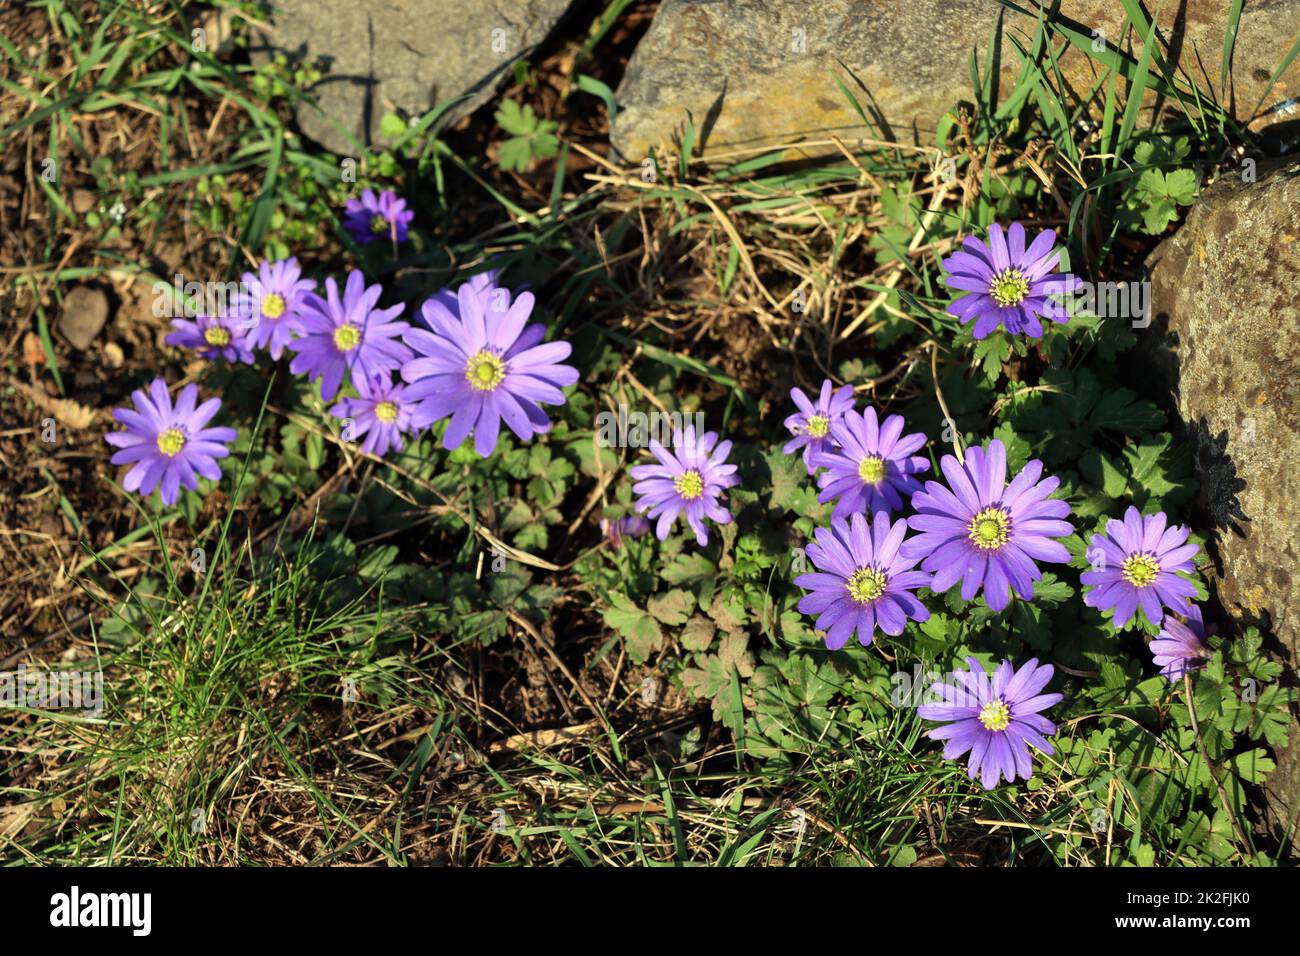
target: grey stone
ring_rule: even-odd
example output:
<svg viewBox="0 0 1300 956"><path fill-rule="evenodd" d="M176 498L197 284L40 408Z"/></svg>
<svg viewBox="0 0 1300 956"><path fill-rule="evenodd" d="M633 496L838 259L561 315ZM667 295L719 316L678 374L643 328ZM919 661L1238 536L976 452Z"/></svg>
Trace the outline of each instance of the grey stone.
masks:
<svg viewBox="0 0 1300 956"><path fill-rule="evenodd" d="M950 106L971 98L969 62L973 50L986 71L986 49L1001 10L1004 14L999 76L1003 96L1013 88L1020 64L1011 36L1028 48L1037 21L983 0L664 0L629 64L617 94L620 110L611 131L614 148L632 161L676 140L690 110L706 155L726 150L829 139L832 134L846 140L880 135L864 125L834 80L837 75L886 136L933 145L932 130ZM1300 17L1300 0L1246 4L1236 42L1228 101L1239 117L1249 113L1266 88L1268 77L1285 56ZM1160 22L1174 61L1205 89L1217 91L1227 4L1219 0L1186 0L1161 7ZM1089 34L1096 27L1112 46L1121 42L1124 7L1113 0L1062 0L1061 13ZM1084 52L1070 48L1061 58L1062 73L1075 90L1087 91L1095 81L1096 64ZM1300 95L1300 62L1297 58L1267 96L1266 107ZM829 152L834 146L791 148L793 154ZM1291 117L1283 108L1258 121L1263 124Z"/></svg>
<svg viewBox="0 0 1300 956"><path fill-rule="evenodd" d="M1151 366L1166 381L1176 382L1176 406L1186 440L1191 444L1201 487L1199 503L1214 532L1208 544L1217 598L1238 625L1254 623L1276 638L1293 679L1300 664L1300 283L1300 160L1300 156L1259 165L1256 183L1231 175L1206 188L1181 229L1151 254L1153 334L1160 346L1150 351ZM1300 809L1300 734L1293 729L1289 744L1278 756L1278 767L1265 784L1270 828L1280 835L1293 826Z"/></svg>
<svg viewBox="0 0 1300 956"><path fill-rule="evenodd" d="M108 320L109 303L104 291L85 285L74 287L64 296L61 311L55 328L76 350L83 351L90 346Z"/></svg>
<svg viewBox="0 0 1300 956"><path fill-rule="evenodd" d="M487 101L516 59L527 55L543 40L572 4L570 0L374 0L274 0L273 23L251 50L254 62L263 62L279 51L293 62L323 63L325 74L311 91L320 109L304 103L296 111L299 125L305 135L338 154L354 154L349 134L364 145L379 142L379 122L385 113L402 111L414 116L465 93L469 97L444 115L438 127L453 123Z"/></svg>

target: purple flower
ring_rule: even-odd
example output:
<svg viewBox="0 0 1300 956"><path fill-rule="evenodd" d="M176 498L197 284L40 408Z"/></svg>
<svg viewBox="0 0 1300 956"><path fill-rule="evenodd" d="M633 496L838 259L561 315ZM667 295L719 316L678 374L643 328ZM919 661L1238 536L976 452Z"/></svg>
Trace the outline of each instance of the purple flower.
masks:
<svg viewBox="0 0 1300 956"><path fill-rule="evenodd" d="M252 365L254 358L247 332L249 322L246 316L238 312L220 316L198 315L194 321L175 319L171 322L174 330L163 339L166 344L197 350L201 357L214 361L219 357L230 363L241 362Z"/></svg>
<svg viewBox="0 0 1300 956"><path fill-rule="evenodd" d="M1193 571L1192 557L1199 551L1199 546L1185 543L1191 531L1185 526L1166 527L1167 518L1163 511L1143 518L1135 507L1129 506L1122 521L1112 519L1107 522L1106 535L1093 534L1089 556L1094 568L1081 574L1081 582L1092 587L1085 595L1085 604L1103 610L1114 609L1113 625L1121 628L1132 618L1140 605L1148 621L1155 626L1161 623L1164 605L1185 616L1190 612L1187 599L1195 595L1195 587L1177 573Z"/></svg>
<svg viewBox="0 0 1300 956"><path fill-rule="evenodd" d="M830 430L854 404L853 387L846 385L833 392L833 383L828 379L822 383L820 394L816 402L811 402L800 388L792 388L789 393L799 410L785 419L784 425L795 437L782 448L786 455L803 448L803 460L810 475L816 470L812 462L812 455L831 448Z"/></svg>
<svg viewBox="0 0 1300 956"><path fill-rule="evenodd" d="M1044 333L1039 316L1061 324L1068 321L1066 306L1050 296L1071 293L1083 283L1073 274L1052 274L1059 263L1060 253L1052 253L1056 231L1044 230L1025 248L1026 232L1021 223L1012 223L1004 237L1001 226L995 223L988 228L988 245L973 236L964 238L963 250L944 260L942 266L949 274L944 280L947 287L972 293L952 301L946 311L964 323L974 320L974 339L983 339L1000 326L1010 333L1039 338Z"/></svg>
<svg viewBox="0 0 1300 956"><path fill-rule="evenodd" d="M454 297L447 291L424 302L422 316L432 332L414 326L404 337L417 356L402 367L402 378L409 383L408 398L423 400L432 422L451 416L443 438L444 448L456 449L473 429L477 453L485 458L494 452L502 419L523 442L550 429L550 422L540 404L565 404L561 389L578 381L578 370L560 363L572 352L568 342L540 343L547 330L541 323L526 325L534 305L534 295L525 291L512 300L510 291L495 284L494 274L485 274L460 285Z"/></svg>
<svg viewBox="0 0 1300 956"><path fill-rule="evenodd" d="M918 513L908 518L909 527L921 532L903 547L909 554L926 555L921 568L934 573L933 591L943 592L962 579L961 599L971 601L982 587L989 608L999 612L1010 602L1009 588L1026 601L1033 596L1033 583L1042 576L1034 561L1069 562L1070 554L1055 538L1069 535L1073 529L1065 519L1071 509L1065 500L1046 500L1060 482L1054 477L1039 481L1043 466L1040 460L1031 460L1011 482L1006 484L1006 457L1004 443L994 438L985 452L977 446L967 450L965 466L948 454L941 459L941 467L950 487L928 480L924 491L913 495L912 504Z"/></svg>
<svg viewBox="0 0 1300 956"><path fill-rule="evenodd" d="M725 463L732 444L730 440L719 443L717 432L707 432L698 439L693 425L673 432L671 451L652 438L648 449L660 463L634 466L628 471L636 481L632 491L641 496L635 503L636 509L650 519L657 518L656 535L659 540L665 540L678 515L684 514L687 522L694 531L698 545L705 546L709 537L703 520L706 516L719 524L728 524L733 518L718 500L722 493L739 482L736 466Z"/></svg>
<svg viewBox="0 0 1300 956"><path fill-rule="evenodd" d="M632 514L617 519L601 518L600 526L606 540L612 547L617 548L621 547L622 540L625 536L631 538L639 537L650 531L650 523L645 517L639 514Z"/></svg>
<svg viewBox="0 0 1300 956"><path fill-rule="evenodd" d="M341 399L329 412L336 418L352 421L350 426L345 426L343 438L350 441L366 436L361 446L361 451L382 457L391 449L402 450L404 446L402 434L427 428L431 422L418 404L409 398L406 387L393 382L388 373L369 376L355 375L352 383L359 397Z"/></svg>
<svg viewBox="0 0 1300 956"><path fill-rule="evenodd" d="M1212 654L1206 641L1207 631L1199 606L1193 604L1187 614L1185 623L1170 615L1165 616L1163 626L1158 638L1151 641L1149 647L1160 673L1172 683L1182 679L1185 673L1204 665Z"/></svg>
<svg viewBox="0 0 1300 956"><path fill-rule="evenodd" d="M902 633L908 619L925 622L931 615L911 591L931 584L931 575L913 569L920 556L906 558L899 552L908 524L903 518L891 525L888 514L882 511L869 521L862 513L853 514L849 520L833 516L830 529L818 528L805 552L820 572L800 575L793 583L809 591L798 603L799 612L818 615L815 627L825 631L828 650L840 650L856 631L859 643L867 647L872 641L877 623L885 634L896 636Z"/></svg>
<svg viewBox="0 0 1300 956"><path fill-rule="evenodd" d="M272 359L278 360L294 334L302 333L301 314L307 294L315 291L315 281L301 279L301 270L295 258L272 263L263 260L257 273L244 273L241 278L245 288L239 300L239 312L247 318L249 326L247 337L250 347L267 349Z"/></svg>
<svg viewBox="0 0 1300 956"><path fill-rule="evenodd" d="M1056 725L1039 713L1062 700L1060 693L1040 694L1055 673L1052 665L1040 665L1034 658L1016 671L1010 661L1004 660L991 678L974 657L967 659L969 670L953 672L954 684L934 683L929 692L941 696L941 702L919 706L918 713L924 719L948 722L945 726L926 732L931 739L946 741L942 757L954 760L969 751L968 775L973 781L978 775L985 790L992 790L1002 777L1011 783L1018 777L1028 780L1033 771L1030 747L1050 756L1056 752L1046 738L1056 733Z"/></svg>
<svg viewBox="0 0 1300 956"><path fill-rule="evenodd" d="M407 210L405 201L390 190L384 190L378 196L367 188L359 199L348 199L345 208L344 225L358 243L365 244L378 240L388 239L396 243L404 242L408 235L409 223L414 219L414 211Z"/></svg>
<svg viewBox="0 0 1300 956"><path fill-rule="evenodd" d="M290 370L293 374L308 373L311 380L322 380L322 398L328 402L337 394L345 371L351 371L355 380L399 368L412 354L396 339L410 328L407 323L391 321L405 309L404 303L385 309L376 309L383 287L377 284L367 288L361 271L351 271L348 276L344 294L341 300L334 278L326 279L326 299L313 292L305 293L300 320L302 335L289 343L289 348L298 353L291 361Z"/></svg>
<svg viewBox="0 0 1300 956"><path fill-rule="evenodd" d="M126 431L107 433L104 440L119 450L110 458L113 465L135 463L123 482L124 489L147 497L160 484L163 504L171 505L176 501L180 485L191 490L197 489L198 476L218 481L222 473L215 460L230 454L226 444L236 439L236 430L227 427L205 428L221 406L221 399L213 398L196 407L198 388L192 383L182 388L174 407L164 379L156 378L150 383L148 396L140 389L131 392L135 410L121 408L112 410L113 419L126 427Z"/></svg>
<svg viewBox="0 0 1300 956"><path fill-rule="evenodd" d="M910 496L921 488L920 482L912 475L928 470L931 464L925 457L911 455L925 444L926 436L919 432L900 437L905 423L902 415L891 415L880 425L874 408L868 406L863 415L852 410L844 411L841 421L831 424L830 434L839 447L814 453L811 464L828 469L817 480L822 491L817 499L823 503L837 497L833 517L842 517L849 514L899 510L903 503L902 495Z"/></svg>

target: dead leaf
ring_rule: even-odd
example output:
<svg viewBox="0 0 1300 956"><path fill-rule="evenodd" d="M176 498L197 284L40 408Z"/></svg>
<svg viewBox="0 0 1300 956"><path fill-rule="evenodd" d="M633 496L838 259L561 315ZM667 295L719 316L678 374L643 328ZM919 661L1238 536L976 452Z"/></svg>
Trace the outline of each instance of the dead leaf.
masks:
<svg viewBox="0 0 1300 956"><path fill-rule="evenodd" d="M47 395L43 391L21 383L15 383L20 391L39 407L53 415L57 421L67 427L78 430L90 429L95 423L99 413L95 410L69 399L61 399Z"/></svg>

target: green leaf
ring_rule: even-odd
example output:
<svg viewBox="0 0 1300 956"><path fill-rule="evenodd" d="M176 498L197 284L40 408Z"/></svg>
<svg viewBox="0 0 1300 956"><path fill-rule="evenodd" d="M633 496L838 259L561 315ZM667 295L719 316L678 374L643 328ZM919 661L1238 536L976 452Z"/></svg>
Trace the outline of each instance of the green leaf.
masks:
<svg viewBox="0 0 1300 956"><path fill-rule="evenodd" d="M1045 572L1040 580L1034 584L1033 595L1034 602L1052 608L1057 606L1070 598L1075 592L1073 587L1065 581L1059 579L1052 572Z"/></svg>
<svg viewBox="0 0 1300 956"><path fill-rule="evenodd" d="M625 595L616 593L609 597L613 606L602 611L602 616L606 624L616 630L624 637L629 657L636 663L643 663L663 646L663 633L658 623Z"/></svg>
<svg viewBox="0 0 1300 956"><path fill-rule="evenodd" d="M614 93L608 85L593 77L581 73L577 78L577 86L582 91L599 97L605 104L608 115L608 120L611 124L617 116L618 110Z"/></svg>
<svg viewBox="0 0 1300 956"><path fill-rule="evenodd" d="M1195 199L1198 186L1197 175L1193 169L1177 169L1165 175L1165 195L1169 198L1182 205L1190 205Z"/></svg>
<svg viewBox="0 0 1300 956"><path fill-rule="evenodd" d="M688 650L696 652L706 651L712 643L715 633L715 626L709 619L699 614L695 614L687 622L680 635L681 644Z"/></svg>
<svg viewBox="0 0 1300 956"><path fill-rule="evenodd" d="M1089 424L1094 430L1103 428L1136 436L1160 427L1164 422L1164 415L1152 402L1138 399L1137 394L1127 388L1118 388L1103 392L1089 415Z"/></svg>
<svg viewBox="0 0 1300 956"><path fill-rule="evenodd" d="M717 574L717 568L708 558L697 552L680 553L662 570L661 575L666 582L675 585L689 585L713 579Z"/></svg>
<svg viewBox="0 0 1300 956"><path fill-rule="evenodd" d="M1254 784L1262 783L1265 775L1275 769L1275 763L1267 754L1265 750L1257 748L1248 752L1240 754L1232 758L1231 765L1233 770L1239 778L1246 782Z"/></svg>
<svg viewBox="0 0 1300 956"><path fill-rule="evenodd" d="M495 118L499 126L507 132L517 136L528 137L536 130L538 123L536 115L530 105L525 105L521 108L519 104L512 100L503 100L495 114Z"/></svg>
<svg viewBox="0 0 1300 956"><path fill-rule="evenodd" d="M503 169L522 173L527 170L532 158L532 151L530 141L520 136L506 140L501 144L498 156L498 164Z"/></svg>
<svg viewBox="0 0 1300 956"><path fill-rule="evenodd" d="M1084 453L1079 462L1080 472L1088 482L1097 487L1109 498L1117 499L1123 496L1127 487L1129 476L1123 465L1116 462L1098 449L1093 448Z"/></svg>
<svg viewBox="0 0 1300 956"><path fill-rule="evenodd" d="M683 589L674 589L662 594L656 594L648 600L648 611L657 621L670 626L677 626L685 623L695 605L695 600L692 594Z"/></svg>
<svg viewBox="0 0 1300 956"><path fill-rule="evenodd" d="M379 131L382 136L388 139L395 139L401 136L407 130L407 124L401 117L393 113L387 113L381 118Z"/></svg>

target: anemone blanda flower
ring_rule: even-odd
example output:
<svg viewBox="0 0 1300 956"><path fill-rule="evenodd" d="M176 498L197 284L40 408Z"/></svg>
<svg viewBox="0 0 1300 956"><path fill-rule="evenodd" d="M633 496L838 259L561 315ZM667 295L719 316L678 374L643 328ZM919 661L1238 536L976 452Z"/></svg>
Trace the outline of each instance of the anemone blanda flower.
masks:
<svg viewBox="0 0 1300 956"><path fill-rule="evenodd" d="M1073 293L1083 282L1073 274L1052 272L1059 264L1060 252L1052 253L1056 231L1044 230L1026 247L1026 231L1020 223L1013 223L1004 235L1002 227L995 223L989 227L987 244L972 235L964 238L962 249L941 263L949 275L943 280L948 287L970 293L953 301L946 310L964 323L974 320L973 338L982 340L1001 325L1009 333L1038 338L1044 333L1040 317L1059 323L1068 322L1067 306L1051 297Z"/></svg>
<svg viewBox="0 0 1300 956"><path fill-rule="evenodd" d="M361 375L354 376L352 384L359 397L345 397L330 409L330 415L343 420L351 420L351 424L344 427L343 438L349 441L362 440L361 451L383 457L390 449L403 450L403 434L420 431L432 422L419 404L406 395L406 386L393 382L388 372L369 376Z"/></svg>
<svg viewBox="0 0 1300 956"><path fill-rule="evenodd" d="M794 437L782 449L786 455L803 448L802 457L809 474L813 474L816 469L811 460L814 454L832 447L830 430L854 404L853 388L847 385L833 391L833 383L828 379L823 381L819 396L815 402L809 400L803 391L797 387L790 389L790 394L799 411L786 418L784 424Z"/></svg>
<svg viewBox="0 0 1300 956"><path fill-rule="evenodd" d="M634 466L628 471L636 481L632 492L641 496L635 503L636 510L650 519L657 518L656 537L664 541L677 517L682 514L694 532L698 545L705 546L708 540L705 517L719 524L728 524L733 518L719 500L724 491L738 483L735 465L725 463L732 445L730 440L719 442L717 432L707 432L697 438L695 427L674 430L670 450L652 438L648 447L659 463Z"/></svg>
<svg viewBox="0 0 1300 956"><path fill-rule="evenodd" d="M601 518L600 526L606 541L614 548L620 548L624 537L634 538L642 536L649 531L651 527L649 521L641 514L631 514L620 518Z"/></svg>
<svg viewBox="0 0 1300 956"><path fill-rule="evenodd" d="M1047 499L1060 483L1055 476L1039 481L1043 466L1041 460L1031 460L1010 483L1006 483L1006 457L1004 443L994 438L986 452L977 446L966 450L964 466L951 455L944 455L940 465L949 487L927 480L925 490L912 495L911 505L918 513L908 517L908 525L921 533L908 540L904 547L909 554L926 555L921 568L934 574L933 591L944 592L962 579L961 599L972 600L982 587L989 608L998 612L1009 604L1011 588L1024 600L1033 597L1033 582L1042 577L1035 561L1069 562L1070 554L1055 538L1067 536L1074 530L1065 518L1070 510L1067 501Z"/></svg>
<svg viewBox="0 0 1300 956"><path fill-rule="evenodd" d="M198 388L193 383L182 388L174 405L162 377L151 381L147 395L140 388L132 392L133 410L124 408L114 409L111 416L127 430L105 434L105 441L119 449L110 460L115 465L135 463L123 481L124 489L147 496L160 485L163 504L171 505L176 501L180 487L196 490L199 476L216 480L222 475L216 460L230 454L226 444L236 439L236 430L226 427L205 427L221 407L221 399L213 398L196 407Z"/></svg>
<svg viewBox="0 0 1300 956"><path fill-rule="evenodd" d="M399 243L407 239L410 222L414 219L414 212L406 208L406 202L389 189L377 194L367 188L359 199L348 199L345 208L344 224L357 242L363 244L386 239Z"/></svg>
<svg viewBox="0 0 1300 956"><path fill-rule="evenodd" d="M826 646L838 651L856 631L859 643L866 647L872 642L876 626L891 636L902 634L907 620L926 621L931 615L911 591L931 583L931 575L913 569L920 556L905 558L899 553L908 525L903 518L892 524L883 510L870 519L858 512L848 518L832 517L830 528L818 528L814 533L815 542L808 544L805 553L819 571L798 576L793 583L809 591L798 603L800 613L817 614L816 627L826 632Z"/></svg>
<svg viewBox="0 0 1300 956"><path fill-rule="evenodd" d="M247 341L251 348L265 348L273 359L278 360L294 335L301 333L301 312L307 294L315 292L315 282L301 278L301 270L296 258L274 262L262 261L257 272L246 272L241 277L244 288L239 299L239 312L248 320Z"/></svg>
<svg viewBox="0 0 1300 956"><path fill-rule="evenodd" d="M926 732L931 739L946 741L943 754L944 759L956 759L969 751L968 775L973 781L978 776L984 790L992 790L1003 777L1010 783L1018 777L1028 780L1033 770L1030 747L1050 756L1056 752L1046 738L1056 733L1056 725L1039 713L1062 700L1060 693L1041 694L1053 676L1054 668L1032 659L1017 670L1005 659L990 678L982 665L973 657L967 659L969 670L953 672L954 684L935 683L929 692L940 697L940 702L920 705L917 712L923 719L947 722L945 726Z"/></svg>
<svg viewBox="0 0 1300 956"><path fill-rule="evenodd" d="M164 337L165 344L196 350L201 357L210 360L221 358L230 363L241 362L252 365L254 357L248 335L248 317L237 311L218 316L200 315L193 320L177 319L172 320L173 331Z"/></svg>
<svg viewBox="0 0 1300 956"><path fill-rule="evenodd" d="M311 291L304 296L300 320L302 335L288 344L295 353L289 368L293 374L308 373L311 380L321 380L322 398L328 402L337 394L346 370L358 379L399 368L412 354L397 338L409 329L408 323L392 320L404 310L404 303L385 309L376 308L383 289L379 284L367 287L362 272L353 270L348 276L344 293L341 299L334 278L326 279L326 298Z"/></svg>
<svg viewBox="0 0 1300 956"><path fill-rule="evenodd" d="M1212 631L1205 626L1199 606L1192 604L1184 621L1180 621L1172 615L1165 615L1162 629L1158 637L1150 642L1149 649L1160 672L1171 684L1181 679L1186 672L1202 667L1212 654L1206 640L1207 634Z"/></svg>
<svg viewBox="0 0 1300 956"><path fill-rule="evenodd" d="M902 437L904 418L893 414L880 423L874 408L868 406L863 414L850 410L844 412L841 420L830 425L830 435L839 447L820 451L812 455L812 465L827 468L817 479L821 492L818 499L821 503L837 498L832 516L841 517L854 513L874 513L881 510L892 512L902 508L904 495L910 496L922 486L914 475L929 469L931 463L923 456L912 455L927 441L923 433L912 433Z"/></svg>
<svg viewBox="0 0 1300 956"><path fill-rule="evenodd" d="M1161 623L1164 607L1185 615L1189 613L1188 599L1195 595L1195 587L1177 573L1193 571L1192 557L1200 550L1198 545L1185 543L1191 531L1184 525L1167 527L1167 517L1162 511L1143 518L1135 507L1129 506L1122 521L1112 519L1107 522L1105 535L1093 534L1089 554L1093 568L1081 575L1081 582L1092 587L1085 595L1085 604L1100 610L1114 609L1113 625L1121 628L1132 618L1140 605L1147 619L1155 626Z"/></svg>
<svg viewBox="0 0 1300 956"><path fill-rule="evenodd" d="M571 345L562 341L540 343L547 330L541 323L526 324L534 306L534 295L525 291L512 299L510 291L495 284L494 273L462 284L453 296L445 292L426 301L420 313L432 331L413 326L404 337L417 356L402 366L402 378L410 384L406 395L424 402L432 421L451 416L442 440L445 448L454 449L473 431L476 451L485 458L494 452L502 419L523 442L550 429L550 422L541 404L562 405L566 400L561 389L577 382L578 370L561 362L571 354Z"/></svg>

